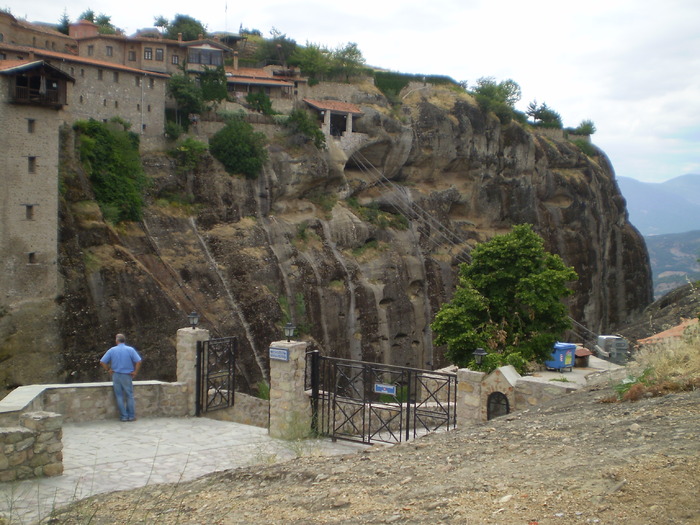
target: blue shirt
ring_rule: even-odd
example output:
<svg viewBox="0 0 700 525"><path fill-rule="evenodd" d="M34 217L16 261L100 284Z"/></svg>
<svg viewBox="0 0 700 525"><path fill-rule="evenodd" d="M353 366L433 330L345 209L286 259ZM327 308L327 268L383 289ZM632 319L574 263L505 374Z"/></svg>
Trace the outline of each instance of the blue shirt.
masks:
<svg viewBox="0 0 700 525"><path fill-rule="evenodd" d="M133 372L135 363L140 362L142 359L135 349L123 343L121 343L116 346L109 349L104 355L100 361L107 364L111 364L111 369L116 373L129 374Z"/></svg>

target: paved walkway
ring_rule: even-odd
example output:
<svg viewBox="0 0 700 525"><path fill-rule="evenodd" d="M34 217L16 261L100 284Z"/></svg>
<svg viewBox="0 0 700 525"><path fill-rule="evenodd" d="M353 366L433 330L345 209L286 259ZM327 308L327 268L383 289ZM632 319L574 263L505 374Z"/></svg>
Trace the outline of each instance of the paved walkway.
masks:
<svg viewBox="0 0 700 525"><path fill-rule="evenodd" d="M310 440L291 442L269 438L266 429L203 418L147 418L128 423L106 421L66 424L63 429L64 475L55 477L0 484L0 515L13 524L26 524L33 523L48 516L52 510L95 494L136 488L151 484L187 481L212 472L256 464L287 460L298 456L343 454L365 449L365 445L339 441L334 443L329 440Z"/></svg>

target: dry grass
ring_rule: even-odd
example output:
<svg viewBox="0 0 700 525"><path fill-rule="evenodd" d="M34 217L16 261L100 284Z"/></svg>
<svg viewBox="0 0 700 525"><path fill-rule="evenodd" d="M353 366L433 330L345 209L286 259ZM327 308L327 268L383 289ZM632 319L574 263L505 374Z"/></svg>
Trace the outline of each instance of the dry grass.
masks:
<svg viewBox="0 0 700 525"><path fill-rule="evenodd" d="M637 354L634 359L628 366L629 376L617 389L622 400L629 401L635 401L645 397L655 397L681 391L694 390L700 388L700 328L697 324L687 329L681 338L662 341L658 343L644 346Z"/></svg>

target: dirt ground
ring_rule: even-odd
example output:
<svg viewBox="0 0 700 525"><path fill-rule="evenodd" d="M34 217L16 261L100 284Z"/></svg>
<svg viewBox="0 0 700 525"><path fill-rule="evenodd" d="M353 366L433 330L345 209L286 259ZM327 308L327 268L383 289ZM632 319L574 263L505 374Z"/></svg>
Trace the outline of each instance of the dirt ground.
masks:
<svg viewBox="0 0 700 525"><path fill-rule="evenodd" d="M74 504L44 523L260 524L378 524L385 523L418 524L459 523L543 525L588 523L607 524L700 524L700 390L624 403L600 402L611 394L609 382L582 390L542 407L501 417L482 425L433 435L395 446L374 446L361 453L337 457L302 456L287 463L256 466L214 474L188 483L154 486L132 491L98 496Z"/></svg>

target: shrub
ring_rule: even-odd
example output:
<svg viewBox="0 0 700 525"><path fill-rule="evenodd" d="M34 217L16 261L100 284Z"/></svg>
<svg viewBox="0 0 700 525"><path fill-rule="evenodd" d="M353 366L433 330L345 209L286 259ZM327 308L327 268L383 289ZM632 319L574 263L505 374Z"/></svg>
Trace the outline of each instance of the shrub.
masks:
<svg viewBox="0 0 700 525"><path fill-rule="evenodd" d="M576 145L583 153L590 157L594 157L597 153L596 148L587 141L583 139L578 139L571 142Z"/></svg>
<svg viewBox="0 0 700 525"><path fill-rule="evenodd" d="M143 203L143 191L146 185L146 178L142 168L139 152L139 135L128 131L128 123L116 121L109 123L102 123L92 119L88 121L79 121L74 124L74 129L79 135L79 147L80 159L92 185L95 197L106 220L113 223L129 220L140 220Z"/></svg>
<svg viewBox="0 0 700 525"><path fill-rule="evenodd" d="M312 141L317 148L321 149L325 148L326 144L325 136L315 121L311 118L307 112L301 109L297 109L292 111L287 119L285 120L283 125L288 129L290 135L302 135L306 141Z"/></svg>
<svg viewBox="0 0 700 525"><path fill-rule="evenodd" d="M167 153L176 159L178 166L177 170L181 173L185 173L190 171L196 167L208 149L208 145L191 137L187 137L173 149Z"/></svg>
<svg viewBox="0 0 700 525"><path fill-rule="evenodd" d="M272 115L276 112L273 110L271 101L267 94L263 92L250 92L246 97L246 102L250 105L252 109L261 113L265 115Z"/></svg>
<svg viewBox="0 0 700 525"><path fill-rule="evenodd" d="M234 118L227 121L224 127L210 138L209 145L211 154L224 165L227 172L231 174L242 174L251 179L257 178L267 158L267 152L265 148L266 138L263 133L255 132L250 124L239 118Z"/></svg>
<svg viewBox="0 0 700 525"><path fill-rule="evenodd" d="M173 140L177 140L185 131L181 125L173 121L167 121L165 125L165 135L167 139Z"/></svg>

